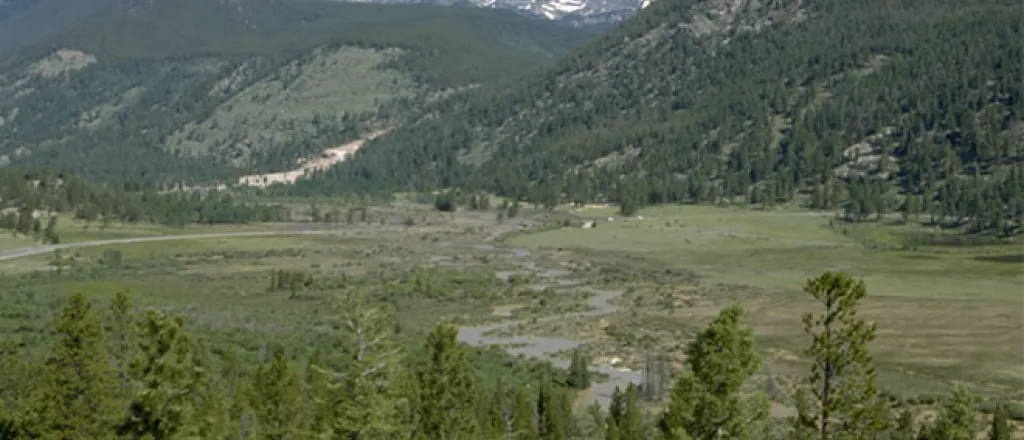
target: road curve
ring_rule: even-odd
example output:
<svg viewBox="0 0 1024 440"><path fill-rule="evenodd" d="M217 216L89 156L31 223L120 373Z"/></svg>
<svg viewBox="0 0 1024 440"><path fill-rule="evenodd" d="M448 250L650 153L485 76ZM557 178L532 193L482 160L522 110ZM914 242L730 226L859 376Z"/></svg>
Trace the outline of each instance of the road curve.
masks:
<svg viewBox="0 0 1024 440"><path fill-rule="evenodd" d="M507 345L506 351L511 354L550 360L549 356L580 346L582 342L561 338L522 336L488 336L490 332L505 329L528 321L520 320L485 326L466 326L459 329L458 340L472 346ZM213 238L301 235L338 235L344 231L309 229L305 230L258 231L169 235L112 239L47 245L0 251L0 262L48 253L56 250L149 242ZM625 388L630 382L640 384L640 376L638 372L613 368L609 365L599 365L595 370L608 376L609 380L602 383L593 383L588 392L588 400L596 400L603 406L607 406L616 387ZM580 314L583 316L598 316L613 313L619 308L609 303L622 294L622 290L601 290L585 287L578 289L590 291L593 295L587 300L591 310ZM530 252L523 249L509 249L517 257L528 257ZM569 362L564 360L552 360L555 365L567 369ZM478 245L477 248L497 250L501 249L490 245ZM543 318L540 322L565 318L563 316ZM492 236L486 241L492 241L498 237Z"/></svg>

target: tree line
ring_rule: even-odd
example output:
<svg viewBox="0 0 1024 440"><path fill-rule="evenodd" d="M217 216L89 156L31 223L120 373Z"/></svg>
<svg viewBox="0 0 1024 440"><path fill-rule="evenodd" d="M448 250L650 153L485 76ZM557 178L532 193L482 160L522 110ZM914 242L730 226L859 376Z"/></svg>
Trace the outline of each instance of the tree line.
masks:
<svg viewBox="0 0 1024 440"><path fill-rule="evenodd" d="M283 221L290 219L290 211L284 206L250 201L233 197L229 192L207 191L190 191L161 192L155 187L130 183L101 185L89 182L74 175L46 169L15 170L0 170L0 228L48 242L59 243L58 214L71 214L74 218L102 229L114 222L127 223L154 223L172 226L184 226L190 224L232 224L252 222Z"/></svg>
<svg viewBox="0 0 1024 440"><path fill-rule="evenodd" d="M549 378L528 386L482 383L466 360L470 349L457 341L457 327L441 323L425 336L417 357L394 342L394 310L388 303L370 303L358 289L348 289L331 300L332 324L322 336L331 340L331 350L316 350L303 360L288 357L281 348L269 350L258 364L249 369L233 358L215 364L216 347L190 332L184 318L156 309L135 310L126 294L119 294L101 311L84 294L70 294L51 324L52 344L42 359L33 358L9 338L0 347L0 439L29 439L454 439L613 440L814 439L973 440L981 433L994 440L1009 440L1014 429L1005 406L997 407L987 427L983 427L972 395L961 386L939 404L934 420L921 419L883 397L875 383L875 369L869 348L877 328L855 313L867 293L864 283L845 274L827 272L806 282L805 290L820 308L801 317L811 342L803 353L812 364L797 393L796 414L785 422L770 417L767 396L744 388L762 366L752 331L743 323L744 309L735 302L724 308L685 348L686 366L674 379L664 411L653 415L640 404L642 390L632 384L624 390L616 389L607 408L592 405L581 411L574 408L572 389L587 388L591 380L583 354L574 353L571 371L564 379Z"/></svg>

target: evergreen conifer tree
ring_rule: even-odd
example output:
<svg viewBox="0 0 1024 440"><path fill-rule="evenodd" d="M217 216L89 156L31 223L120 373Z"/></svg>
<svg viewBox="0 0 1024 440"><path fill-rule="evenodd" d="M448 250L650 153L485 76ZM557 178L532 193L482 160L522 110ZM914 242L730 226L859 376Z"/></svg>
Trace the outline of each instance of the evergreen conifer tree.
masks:
<svg viewBox="0 0 1024 440"><path fill-rule="evenodd" d="M564 408L561 404L561 400L556 390L553 390L548 380L543 380L540 384L537 402L537 408L538 428L540 438L544 440L567 440L568 436L567 415L564 412ZM571 417L571 412L568 416Z"/></svg>
<svg viewBox="0 0 1024 440"><path fill-rule="evenodd" d="M192 341L185 332L183 319L176 317L171 317L155 310L147 310L139 324L136 354L131 363L130 370L134 388L134 394L126 417L118 430L120 435L133 439L168 440L182 438L200 438L209 427L208 418L213 415L205 412L203 397L206 371L197 358Z"/></svg>
<svg viewBox="0 0 1024 440"><path fill-rule="evenodd" d="M767 405L763 396L744 397L741 393L741 388L760 368L760 358L754 346L754 337L749 329L741 326L742 308L735 302L722 311L686 348L688 370L679 378L672 391L671 399L658 424L664 435L678 437L684 433L695 440L742 439L750 437L752 424L767 417Z"/></svg>
<svg viewBox="0 0 1024 440"><path fill-rule="evenodd" d="M874 383L875 369L867 346L875 338L875 327L857 316L859 305L867 293L863 282L855 280L845 273L827 272L807 282L805 291L824 307L820 314L806 313L803 318L805 332L812 337L812 343L805 353L813 362L808 380L809 390L799 390L793 439L874 438L876 434L889 430L887 414Z"/></svg>
<svg viewBox="0 0 1024 440"><path fill-rule="evenodd" d="M474 440L478 438L479 428L474 406L479 395L478 385L467 359L465 348L457 342L457 327L447 324L440 324L428 335L426 343L426 367L418 374L421 396L419 409L421 426L419 432L425 439Z"/></svg>
<svg viewBox="0 0 1024 440"><path fill-rule="evenodd" d="M287 440L295 438L298 434L302 425L301 420L304 413L300 404L301 392L298 379L290 367L288 360L278 348L269 364L262 366L256 374L255 397L253 404L257 421L259 426L257 439L264 440Z"/></svg>
<svg viewBox="0 0 1024 440"><path fill-rule="evenodd" d="M622 421L618 424L620 440L646 440L646 426L642 410L639 405L639 391L633 383L630 383L625 393L625 403L622 415Z"/></svg>
<svg viewBox="0 0 1024 440"><path fill-rule="evenodd" d="M567 385L572 388L577 389L586 389L590 387L591 383L590 373L588 369L588 363L584 354L578 348L573 349L569 372L567 380Z"/></svg>
<svg viewBox="0 0 1024 440"><path fill-rule="evenodd" d="M339 379L330 385L334 421L332 429L334 435L343 438L380 438L392 436L410 429L406 426L402 426L400 422L404 417L401 411L407 408L403 390L397 388L398 365L401 359L400 349L393 342L391 334L393 327L393 309L388 305L379 306L368 304L363 293L355 289L350 289L335 298L334 309L339 317L339 333L342 343L337 347L342 356L343 367Z"/></svg>
<svg viewBox="0 0 1024 440"><path fill-rule="evenodd" d="M536 425L536 415L535 406L523 388L519 388L515 394L515 408L512 416L513 430L511 437L515 439L530 440L536 440L538 437Z"/></svg>
<svg viewBox="0 0 1024 440"><path fill-rule="evenodd" d="M958 385L951 396L943 400L939 410L939 414L932 427L922 432L921 440L974 440L978 433L978 418L974 407L976 400L966 388Z"/></svg>
<svg viewBox="0 0 1024 440"><path fill-rule="evenodd" d="M58 336L41 371L41 380L34 399L30 428L37 437L44 440L87 439L104 439L110 437L121 409L116 397L118 388L115 375L106 350L101 318L95 313L84 295L77 293L69 296L62 312L55 320L54 327Z"/></svg>
<svg viewBox="0 0 1024 440"><path fill-rule="evenodd" d="M1007 413L1007 409L1005 404L999 404L996 408L992 416L991 426L989 432L988 440L1010 440L1013 436L1014 427L1009 421Z"/></svg>

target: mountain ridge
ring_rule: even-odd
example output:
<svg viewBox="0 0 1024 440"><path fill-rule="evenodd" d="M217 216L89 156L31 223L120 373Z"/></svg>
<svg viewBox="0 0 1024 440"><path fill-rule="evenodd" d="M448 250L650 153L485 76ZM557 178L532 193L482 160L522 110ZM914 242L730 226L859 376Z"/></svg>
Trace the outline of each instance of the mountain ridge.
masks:
<svg viewBox="0 0 1024 440"><path fill-rule="evenodd" d="M262 7L251 0L216 0L205 4L221 10L216 14L199 16L185 14L194 6L193 1L169 2L158 0L81 0L74 2L54 0L8 0L0 3L0 56L44 42L74 27L93 21L105 21L112 25L129 17L138 18L157 11L164 19L168 16L183 15L190 20L204 20L217 19L221 23L241 24L254 30L275 27L275 18L287 20L296 18L294 14L304 15L304 19L313 22L322 14L311 9L329 9L338 4L391 5L449 7L461 5L481 9L492 9L552 21L583 28L613 24L630 15L640 7L638 0L490 0L425 2L406 0L380 0L361 2L344 2L333 0L267 0ZM283 17L260 17L260 10L269 8L276 12L291 11ZM223 21L225 12L234 15L237 21ZM251 13L259 19L252 20Z"/></svg>
<svg viewBox="0 0 1024 440"><path fill-rule="evenodd" d="M445 93L521 74L553 59L589 37L584 31L503 11L416 5L375 5L298 1L239 0L231 3L182 0L174 4L155 2L100 20L89 20L24 51L0 73L0 160L15 166L48 163L80 171L88 178L162 180L229 179L245 174L291 169L297 159L345 142Z"/></svg>
<svg viewBox="0 0 1024 440"><path fill-rule="evenodd" d="M596 39L525 82L437 104L426 117L370 142L348 161L287 191L377 192L458 188L489 191L549 204L571 201L612 201L629 206L670 202L779 203L797 199L817 208L837 208L854 220L885 211L929 212L932 218L977 218L978 204L961 202L976 196L987 201L986 218L971 229L1017 231L1024 216L1021 159L1024 155L1024 90L1020 85L1021 32L1014 2L874 1L846 9L837 1L799 1L661 0L612 32ZM388 180L381 169L403 177L402 181Z"/></svg>

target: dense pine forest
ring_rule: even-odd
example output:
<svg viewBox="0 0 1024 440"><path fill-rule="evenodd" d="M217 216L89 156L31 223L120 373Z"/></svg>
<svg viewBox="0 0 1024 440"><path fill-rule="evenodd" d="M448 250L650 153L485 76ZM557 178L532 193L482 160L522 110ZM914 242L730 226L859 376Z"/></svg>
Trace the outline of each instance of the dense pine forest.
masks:
<svg viewBox="0 0 1024 440"><path fill-rule="evenodd" d="M367 144L353 159L288 190L295 194L333 194L354 191L379 193L452 187L486 190L550 205L566 202L610 201L620 203L627 213L642 205L679 202L777 204L796 200L813 208L839 210L848 221L862 221L901 211L905 217L972 232L1007 234L1019 233L1024 215L1024 169L1022 165L1024 99L1021 6L1016 1L874 0L850 3L832 0L752 2L669 0L658 2L628 22L525 81L490 88L435 104L424 118Z"/></svg>
<svg viewBox="0 0 1024 440"><path fill-rule="evenodd" d="M935 419L919 419L911 409L884 397L876 388L870 346L877 329L855 314L866 293L865 284L842 273L826 273L807 282L805 292L821 303L821 311L804 315L805 330L812 341L803 354L814 362L798 395L797 413L787 424L769 417L768 402L761 392L744 389L744 384L759 370L761 360L739 304L728 305L686 347L687 367L677 375L662 413L647 412L637 386L615 391L608 409L592 405L584 409L574 403L573 390L588 387L592 378L577 356L568 375L547 369L535 383L510 384L509 379L485 380L473 366L473 351L456 341L456 327L443 323L419 338L418 348L398 342L392 309L355 288L331 300L330 326L324 327L320 345L304 351L264 341L256 362L246 362L235 348L192 331L184 319L166 311L134 308L128 295L118 294L107 304L94 303L82 294L72 294L54 308L46 337L50 349L24 345L23 338L5 335L0 351L0 438L81 439L356 439L708 439L859 439L972 440L984 430L991 439L1010 440L1013 429L1010 407L999 404L983 406L993 413L987 429L976 411L979 403L965 388L957 387L952 395L939 402ZM841 338L823 337L834 332Z"/></svg>

